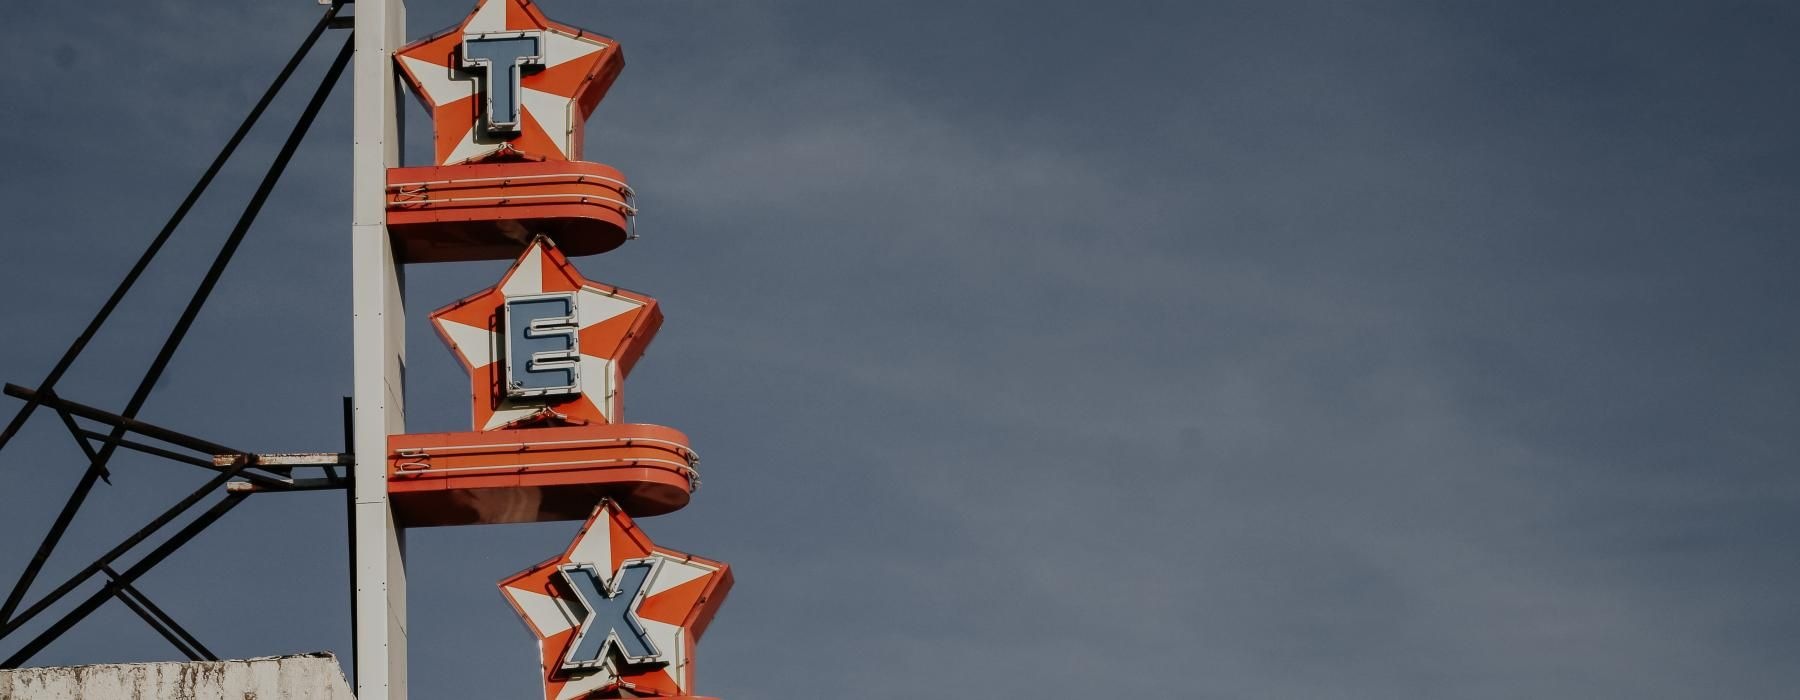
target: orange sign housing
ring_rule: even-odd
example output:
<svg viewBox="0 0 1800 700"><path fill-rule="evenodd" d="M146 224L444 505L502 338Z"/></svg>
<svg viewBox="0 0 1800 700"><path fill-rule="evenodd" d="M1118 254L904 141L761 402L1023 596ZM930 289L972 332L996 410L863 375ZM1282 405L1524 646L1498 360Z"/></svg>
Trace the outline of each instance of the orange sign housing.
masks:
<svg viewBox="0 0 1800 700"><path fill-rule="evenodd" d="M631 518L666 514L686 506L699 482L696 457L686 435L669 427L624 423L623 382L663 323L655 298L585 279L566 257L606 253L634 237L635 193L617 169L583 160L583 125L624 66L619 45L607 37L548 21L530 0L483 0L460 25L406 45L395 54L395 66L434 118L434 164L387 169L383 203L395 259L409 263L515 259L498 284L435 311L430 322L469 374L471 425L468 431L388 436L385 482L393 523L406 528L589 519L566 553L501 582L501 590L540 641L546 699L691 696L693 647L732 584L727 565L653 546Z"/></svg>

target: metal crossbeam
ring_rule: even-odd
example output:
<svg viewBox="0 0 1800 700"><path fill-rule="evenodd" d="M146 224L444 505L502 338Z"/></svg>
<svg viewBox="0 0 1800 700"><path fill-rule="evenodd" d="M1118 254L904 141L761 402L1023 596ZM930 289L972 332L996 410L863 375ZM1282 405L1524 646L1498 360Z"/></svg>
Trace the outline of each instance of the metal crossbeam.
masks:
<svg viewBox="0 0 1800 700"><path fill-rule="evenodd" d="M110 565L101 570L117 586L116 597L192 661L218 661L217 657L191 634L145 595L142 591L123 579Z"/></svg>
<svg viewBox="0 0 1800 700"><path fill-rule="evenodd" d="M16 384L6 383L3 392L8 396L49 407L126 432L138 434L165 443L207 455L228 454L246 454L243 451L130 417L123 416L91 406L64 399L54 394L47 395Z"/></svg>
<svg viewBox="0 0 1800 700"><path fill-rule="evenodd" d="M59 418L66 428L72 435L86 458L91 462L96 459L97 455L85 433L77 423L72 415L65 409L58 408L57 413ZM100 478L110 485L111 484L110 471L103 466L99 474Z"/></svg>
<svg viewBox="0 0 1800 700"><path fill-rule="evenodd" d="M192 659L216 657L132 583L254 492L345 488L335 467L344 465L346 458L335 454L323 464L287 455L255 455L138 420L137 415L148 400L348 64L354 43L347 39L290 132L122 411L117 414L59 398L54 389L152 262L326 30L344 25L337 21L343 2L333 2L123 279L35 390L7 383L5 393L26 402L0 432L0 449L9 443L39 406L53 407L88 462L85 471L4 603L0 603L0 639L9 636L100 572L108 579L101 589L50 626L0 664L0 668L16 668L108 600L116 598ZM19 607L98 479L111 483L110 458L121 448L217 471L217 475L21 613ZM122 573L112 570L112 563L223 486L227 496ZM291 479L293 467L318 466L326 468L329 479ZM127 439L132 434L205 456L199 457ZM86 429L76 421L78 417L107 426L105 432ZM244 471L250 468L276 473L279 477Z"/></svg>
<svg viewBox="0 0 1800 700"><path fill-rule="evenodd" d="M241 467L234 467L220 474L207 482L90 564L68 580L15 617L8 617L0 627L0 638L7 637L79 586L91 577L184 513L208 495L222 488L237 474Z"/></svg>
<svg viewBox="0 0 1800 700"><path fill-rule="evenodd" d="M23 387L7 383L4 393L17 398L31 398L65 416L77 416L116 428L122 427L129 433L143 435L162 442L205 454L208 458L181 454L177 452L82 428L70 417L66 422L78 438L78 444L91 462L96 456L91 440L215 471L234 464L233 460L252 459L245 466L272 472L283 477L291 475L291 466L267 466L254 461L255 455L246 455L223 445L135 419L128 419L106 411L55 396L42 397ZM274 489L286 482L282 479L246 472L242 477Z"/></svg>
<svg viewBox="0 0 1800 700"><path fill-rule="evenodd" d="M120 573L117 580L111 581L0 664L0 669L13 669L19 667L74 625L84 619L116 593L120 586L130 584L243 501L249 494L230 494L124 572Z"/></svg>
<svg viewBox="0 0 1800 700"><path fill-rule="evenodd" d="M284 467L320 467L353 466L354 456L347 453L260 453L256 454L216 454L211 464L216 467L232 466L241 462L249 462L261 468Z"/></svg>
<svg viewBox="0 0 1800 700"><path fill-rule="evenodd" d="M38 387L38 394L50 393L81 354L164 246L281 90L328 27L332 26L342 5L333 2L221 149L209 166L88 324L66 350ZM28 420L39 403L29 399L0 433L0 448L4 448Z"/></svg>

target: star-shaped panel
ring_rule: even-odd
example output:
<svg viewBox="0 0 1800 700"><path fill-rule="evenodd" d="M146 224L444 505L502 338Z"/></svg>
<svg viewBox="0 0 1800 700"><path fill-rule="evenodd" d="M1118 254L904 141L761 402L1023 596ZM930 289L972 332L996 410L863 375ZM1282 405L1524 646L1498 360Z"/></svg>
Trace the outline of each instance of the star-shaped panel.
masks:
<svg viewBox="0 0 1800 700"><path fill-rule="evenodd" d="M433 117L438 165L460 164L508 151L543 160L580 160L584 124L624 66L623 54L616 42L609 38L547 20L532 0L483 0L462 24L403 47L395 54L398 67ZM469 42L523 42L527 49L506 56L522 55L516 75L510 59L480 69L480 54L469 50ZM498 94L503 112L519 114L515 127L495 131L491 114L486 114ZM498 80L509 81L497 91L489 83Z"/></svg>
<svg viewBox="0 0 1800 700"><path fill-rule="evenodd" d="M473 430L484 431L543 424L620 423L622 412L622 382L660 328L663 316L654 298L585 279L547 237L538 236L509 270L499 284L436 311L431 316L432 324L472 376ZM523 398L509 395L504 350L504 310L509 300L568 294L574 306L578 357L573 363L578 379L571 395ZM515 366L527 358L513 358Z"/></svg>
<svg viewBox="0 0 1800 700"><path fill-rule="evenodd" d="M693 676L692 651L733 584L728 565L656 546L611 500L601 502L566 552L502 581L499 588L539 641L546 700L564 700L591 697L682 696L691 694ZM577 577L597 574L598 585L581 585Z"/></svg>

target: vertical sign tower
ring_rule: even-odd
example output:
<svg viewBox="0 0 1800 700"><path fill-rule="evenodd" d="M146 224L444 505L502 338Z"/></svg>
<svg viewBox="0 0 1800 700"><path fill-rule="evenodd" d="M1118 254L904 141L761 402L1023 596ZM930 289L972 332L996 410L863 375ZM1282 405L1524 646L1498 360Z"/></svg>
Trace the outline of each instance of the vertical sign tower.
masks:
<svg viewBox="0 0 1800 700"><path fill-rule="evenodd" d="M574 541L557 555L500 582L500 590L539 645L544 698L692 697L694 647L733 583L728 565L656 546L632 520L682 509L698 484L697 458L685 435L671 428L624 422L623 382L663 322L655 298L585 278L568 258L608 252L634 237L634 195L622 172L583 159L584 124L623 67L623 53L613 39L548 20L530 0L482 0L461 24L404 45L402 0L359 0L357 7L354 240L356 621L358 694L363 700L406 698L405 528L585 520ZM404 418L404 263L513 259L500 282L431 313L432 326L470 374L471 430L407 435ZM399 167L398 103L402 80L433 115L433 164Z"/></svg>
<svg viewBox="0 0 1800 700"><path fill-rule="evenodd" d="M405 40L405 0L362 0L355 4L353 76L353 211L352 252L354 466L352 518L354 531L354 627L357 694L361 700L404 700L407 696L407 624L403 533L390 508L383 458L388 434L404 433L405 309L401 263L396 257L386 217L386 171L400 164L400 85L392 69L393 54Z"/></svg>

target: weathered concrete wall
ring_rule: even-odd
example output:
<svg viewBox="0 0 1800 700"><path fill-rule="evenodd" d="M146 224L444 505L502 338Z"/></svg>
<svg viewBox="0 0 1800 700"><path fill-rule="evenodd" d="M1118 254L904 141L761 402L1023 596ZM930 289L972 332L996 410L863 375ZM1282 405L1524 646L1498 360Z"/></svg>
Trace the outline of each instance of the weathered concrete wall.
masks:
<svg viewBox="0 0 1800 700"><path fill-rule="evenodd" d="M0 672L0 700L355 700L335 657L327 653L214 662L123 664L36 668Z"/></svg>

